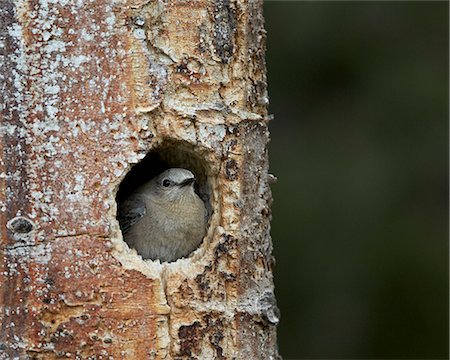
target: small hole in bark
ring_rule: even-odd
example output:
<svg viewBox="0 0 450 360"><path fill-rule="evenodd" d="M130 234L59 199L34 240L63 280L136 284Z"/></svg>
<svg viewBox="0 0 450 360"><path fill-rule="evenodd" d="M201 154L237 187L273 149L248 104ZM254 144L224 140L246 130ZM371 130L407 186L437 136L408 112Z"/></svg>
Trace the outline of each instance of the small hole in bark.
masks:
<svg viewBox="0 0 450 360"><path fill-rule="evenodd" d="M157 148L149 153L142 161L134 166L125 177L119 187L116 199L118 206L118 212L117 216L123 236L125 242L145 259L159 260L163 262L171 262L187 256L199 247L207 231L208 221L212 214L211 199L212 195L210 183L208 179L208 166L203 157L195 147L185 142L178 142L166 141ZM193 185L195 196L190 191L190 182L192 177L196 179ZM162 178L157 177L168 169L177 169L168 173Z"/></svg>
<svg viewBox="0 0 450 360"><path fill-rule="evenodd" d="M28 233L32 231L34 227L32 222L28 219L24 217L17 217L12 219L7 223L7 227L12 231L15 233L24 234Z"/></svg>

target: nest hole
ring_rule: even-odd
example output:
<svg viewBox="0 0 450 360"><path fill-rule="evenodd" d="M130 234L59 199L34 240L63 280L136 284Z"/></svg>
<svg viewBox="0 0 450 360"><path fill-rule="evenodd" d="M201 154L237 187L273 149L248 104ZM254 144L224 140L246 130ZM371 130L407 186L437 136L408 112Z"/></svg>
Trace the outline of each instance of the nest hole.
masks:
<svg viewBox="0 0 450 360"><path fill-rule="evenodd" d="M124 224L122 217L124 205L135 193L138 189L166 170L172 168L182 168L191 171L194 175L196 180L194 186L195 191L205 205L206 211L206 226L205 233L207 233L209 221L213 213L212 202L212 189L211 184L208 178L209 168L204 156L200 153L198 149L188 143L180 142L165 142L152 151L140 162L132 167L119 186L116 198L118 210L117 217L122 233L125 234ZM131 242L127 240L127 236L123 236L124 240L131 248L135 248ZM136 248L138 253L145 259L149 257L143 257ZM188 254L182 257L190 256Z"/></svg>

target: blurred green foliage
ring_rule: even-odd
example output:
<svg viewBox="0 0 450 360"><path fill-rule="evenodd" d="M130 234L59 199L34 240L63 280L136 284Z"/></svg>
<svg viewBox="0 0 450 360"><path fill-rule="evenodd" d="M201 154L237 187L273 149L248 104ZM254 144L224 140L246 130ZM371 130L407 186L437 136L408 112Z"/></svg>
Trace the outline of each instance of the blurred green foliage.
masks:
<svg viewBox="0 0 450 360"><path fill-rule="evenodd" d="M273 187L274 198L272 232L277 263L275 271L276 294L282 317L278 332L280 351L285 359L314 358L448 358L448 111L448 2L290 2L268 1L265 5L266 28L268 32L267 56L270 108L276 119L271 123L270 159L272 172L280 179Z"/></svg>

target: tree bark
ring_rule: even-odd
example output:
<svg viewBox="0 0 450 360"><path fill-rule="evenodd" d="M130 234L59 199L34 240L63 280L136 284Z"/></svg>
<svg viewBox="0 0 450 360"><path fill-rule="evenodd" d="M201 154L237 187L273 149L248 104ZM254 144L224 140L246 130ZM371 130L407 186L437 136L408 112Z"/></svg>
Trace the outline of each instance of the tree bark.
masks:
<svg viewBox="0 0 450 360"><path fill-rule="evenodd" d="M94 1L60 0L0 0L1 157L0 168L1 243L0 248L0 312L1 320L0 359L54 359L63 357L78 359L277 359L276 338L277 310L273 290L270 227L270 195L267 152L268 128L262 1L256 0L159 0L98 0ZM144 260L124 243L116 216L116 191L128 171L151 151L157 151L170 164L190 166L199 171L210 210L208 233L201 246L189 257L172 263Z"/></svg>

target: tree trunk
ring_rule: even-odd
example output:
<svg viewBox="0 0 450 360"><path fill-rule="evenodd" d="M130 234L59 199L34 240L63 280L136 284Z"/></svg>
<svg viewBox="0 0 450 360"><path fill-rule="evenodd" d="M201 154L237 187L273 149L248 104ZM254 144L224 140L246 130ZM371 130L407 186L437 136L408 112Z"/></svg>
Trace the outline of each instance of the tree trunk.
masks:
<svg viewBox="0 0 450 360"><path fill-rule="evenodd" d="M277 309L273 292L270 228L270 194L266 145L268 141L262 0L242 0L113 0L80 1L76 0L0 0L1 157L0 170L1 242L0 246L1 318L0 359L54 359L62 357L77 359L272 359L277 357L276 340ZM149 153L158 155L167 165L192 168L199 175L200 189L210 213L207 235L200 247L189 257L172 263L144 260L124 243L116 216L116 194L120 184L133 165L143 160L151 173L152 162L143 158Z"/></svg>

